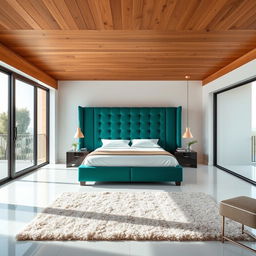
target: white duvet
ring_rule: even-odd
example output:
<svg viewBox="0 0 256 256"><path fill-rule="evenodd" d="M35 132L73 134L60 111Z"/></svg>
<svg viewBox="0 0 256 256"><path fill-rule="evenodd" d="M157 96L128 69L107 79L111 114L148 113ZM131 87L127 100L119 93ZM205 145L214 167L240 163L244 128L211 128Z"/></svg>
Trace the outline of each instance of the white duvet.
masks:
<svg viewBox="0 0 256 256"><path fill-rule="evenodd" d="M142 166L146 166L150 167L154 166L163 167L171 166L174 167L178 165L178 162L174 156L166 155L94 155L90 156L87 156L82 164L89 166ZM99 148L94 151L127 151L131 150L142 151L166 151L162 148L136 148L133 147L129 148Z"/></svg>

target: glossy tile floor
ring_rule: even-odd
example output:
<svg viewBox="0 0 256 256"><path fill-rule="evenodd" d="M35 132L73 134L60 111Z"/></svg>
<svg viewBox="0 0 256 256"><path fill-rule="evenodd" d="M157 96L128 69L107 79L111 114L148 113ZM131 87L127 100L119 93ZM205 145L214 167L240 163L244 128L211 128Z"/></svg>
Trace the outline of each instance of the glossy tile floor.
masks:
<svg viewBox="0 0 256 256"><path fill-rule="evenodd" d="M61 256L70 255L74 256L78 255L103 256L131 255L138 256L143 255L152 256L169 255L184 256L182 255L199 256L203 255L212 256L235 256L242 255L246 256L255 254L249 251L228 243L223 244L219 242L138 242L134 241L114 242L89 242L83 241L61 242L55 242L51 241L47 242L17 242L14 235L35 217L34 216L50 203L56 199L62 192L73 191L139 191L143 190L158 191L199 191L204 192L213 196L217 202L224 199L241 195L246 195L256 198L256 187L237 178L214 167L201 165L197 169L189 168L184 168L184 183L179 187L167 183L163 184L151 184L99 183L92 186L80 187L77 181L77 169L67 169L62 165L48 165L24 177L0 187L0 256L11 255L38 255L42 256L61 255ZM256 244L251 245L256 249Z"/></svg>
<svg viewBox="0 0 256 256"><path fill-rule="evenodd" d="M15 162L16 166L15 167L17 171L17 172L24 169L34 165L33 161L27 160L16 160ZM6 178L8 175L8 161L6 160L0 160L0 180Z"/></svg>
<svg viewBox="0 0 256 256"><path fill-rule="evenodd" d="M256 181L256 163L254 163L250 165L220 165L232 171L245 177L254 181Z"/></svg>

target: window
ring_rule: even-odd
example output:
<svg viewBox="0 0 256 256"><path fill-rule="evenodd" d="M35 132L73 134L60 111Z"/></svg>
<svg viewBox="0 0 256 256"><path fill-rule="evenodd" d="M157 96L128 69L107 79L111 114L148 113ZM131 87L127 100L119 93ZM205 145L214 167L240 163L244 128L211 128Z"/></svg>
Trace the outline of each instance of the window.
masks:
<svg viewBox="0 0 256 256"><path fill-rule="evenodd" d="M8 155L9 147L8 143L9 131L8 127L9 125L9 75L5 73L0 71L0 181L2 181L8 178L9 177L9 173L8 168L9 170Z"/></svg>
<svg viewBox="0 0 256 256"><path fill-rule="evenodd" d="M215 151L215 165L220 168L251 183L256 184L256 128L255 115L256 111L255 96L256 86L255 82L247 82L215 93L215 124L214 122L215 130Z"/></svg>
<svg viewBox="0 0 256 256"><path fill-rule="evenodd" d="M34 82L11 71L1 68L0 71L0 184L12 178L14 178L37 168L48 163L49 155L48 129L49 123L49 117L48 113L49 109L48 99L49 95L49 90Z"/></svg>
<svg viewBox="0 0 256 256"><path fill-rule="evenodd" d="M31 85L20 80L16 79L15 86L15 133L14 137L15 143L15 172L19 172L27 168L35 165L34 138L34 103L35 105L34 98L34 92L35 88Z"/></svg>

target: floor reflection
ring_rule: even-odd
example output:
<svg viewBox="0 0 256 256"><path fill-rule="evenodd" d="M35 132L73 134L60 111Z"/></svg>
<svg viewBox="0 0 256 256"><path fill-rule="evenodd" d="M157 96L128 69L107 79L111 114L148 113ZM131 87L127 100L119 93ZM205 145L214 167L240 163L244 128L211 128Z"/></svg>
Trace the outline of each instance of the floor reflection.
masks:
<svg viewBox="0 0 256 256"><path fill-rule="evenodd" d="M154 256L169 255L171 251L172 255L209 256L214 256L218 255L227 256L249 256L255 255L228 243L222 244L218 242L140 242L133 241L127 242L88 242L84 241L62 242L47 241L41 242L32 241L24 242L16 242L15 235L22 229L40 212L64 192L111 191L142 191L191 192L203 192L210 195L218 202L231 197L244 195L256 198L256 187L212 166L205 166L199 165L197 169L191 168L184 168L184 180L181 186L176 186L170 183L100 183L90 186L81 187L77 181L77 169L66 169L64 165L50 165L44 167L21 178L0 187L0 256L19 256L26 255L46 256L87 255L91 256L130 255L138 256L142 255L149 256Z"/></svg>
<svg viewBox="0 0 256 256"><path fill-rule="evenodd" d="M256 165L224 165L218 164L221 166L238 174L256 182Z"/></svg>
<svg viewBox="0 0 256 256"><path fill-rule="evenodd" d="M3 235L0 234L0 255L16 256L29 256L34 255L37 250L39 249L40 245L39 243L31 242L16 242L16 240L14 237Z"/></svg>

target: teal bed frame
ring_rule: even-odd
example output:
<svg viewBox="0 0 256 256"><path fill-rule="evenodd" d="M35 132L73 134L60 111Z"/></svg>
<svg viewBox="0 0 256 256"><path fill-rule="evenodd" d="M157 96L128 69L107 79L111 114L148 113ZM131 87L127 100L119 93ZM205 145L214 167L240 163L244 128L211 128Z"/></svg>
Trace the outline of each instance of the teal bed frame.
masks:
<svg viewBox="0 0 256 256"><path fill-rule="evenodd" d="M90 152L101 146L101 139L118 139L159 138L159 143L162 148L172 153L176 150L176 148L181 146L181 131L182 107L142 107L138 108L132 107L82 107L78 106L78 112L79 126L84 134L84 138L79 139L79 149L86 147ZM171 167L133 167L127 166L121 167L91 166L81 165L78 169L78 178L81 185L85 185L87 181L112 182L174 182L179 186L183 179L183 170L181 166Z"/></svg>

